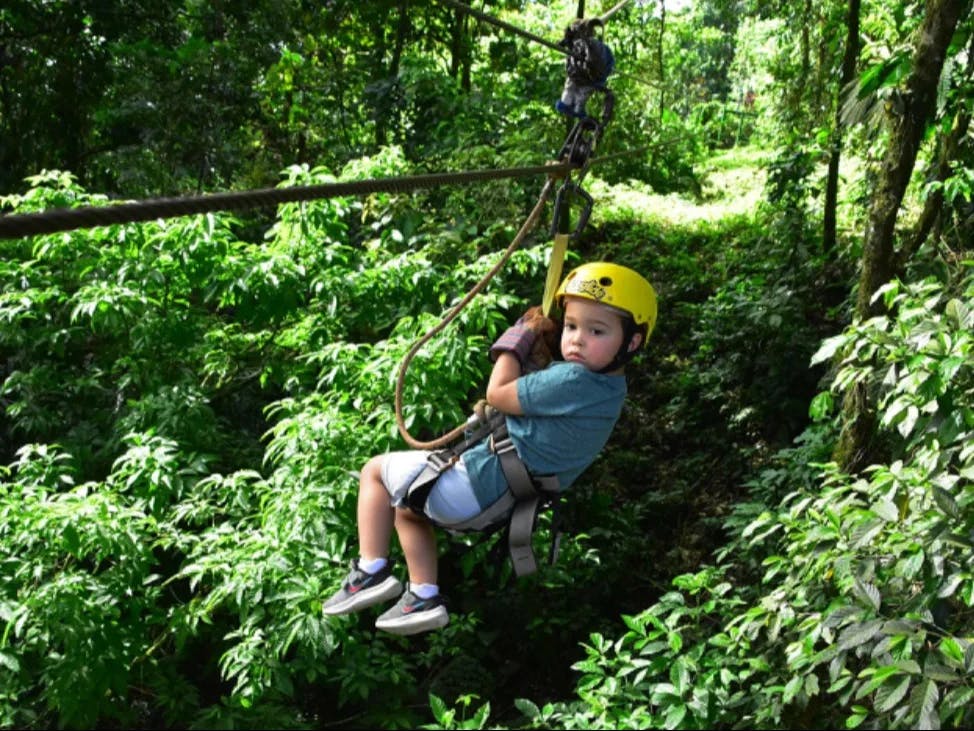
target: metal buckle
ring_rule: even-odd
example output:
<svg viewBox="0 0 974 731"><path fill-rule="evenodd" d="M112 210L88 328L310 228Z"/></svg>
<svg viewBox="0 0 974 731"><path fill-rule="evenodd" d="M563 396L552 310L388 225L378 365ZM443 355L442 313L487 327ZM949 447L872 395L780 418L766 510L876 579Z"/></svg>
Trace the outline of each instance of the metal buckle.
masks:
<svg viewBox="0 0 974 731"><path fill-rule="evenodd" d="M438 472L441 472L455 464L459 456L447 453L437 452L431 452L427 458L428 463Z"/></svg>
<svg viewBox="0 0 974 731"><path fill-rule="evenodd" d="M506 436L498 441L493 434L490 439L490 450L496 454L501 455L515 450L514 444L510 436Z"/></svg>

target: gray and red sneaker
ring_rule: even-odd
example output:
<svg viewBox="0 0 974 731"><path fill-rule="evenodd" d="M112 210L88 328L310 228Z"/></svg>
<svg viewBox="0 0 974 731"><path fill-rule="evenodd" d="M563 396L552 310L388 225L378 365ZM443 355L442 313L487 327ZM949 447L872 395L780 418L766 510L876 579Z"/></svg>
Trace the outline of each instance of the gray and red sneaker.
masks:
<svg viewBox="0 0 974 731"><path fill-rule="evenodd" d="M343 583L342 588L326 601L322 607L325 615L339 615L357 611L398 596L403 592L402 583L392 573L392 562L387 562L385 566L373 575L359 568L357 559L353 559L350 563L351 570Z"/></svg>
<svg viewBox="0 0 974 731"><path fill-rule="evenodd" d="M449 617L442 596L438 594L428 599L423 599L414 594L411 590L407 589L395 606L381 615L376 622L376 628L390 633L401 635L410 635L443 627L449 623Z"/></svg>

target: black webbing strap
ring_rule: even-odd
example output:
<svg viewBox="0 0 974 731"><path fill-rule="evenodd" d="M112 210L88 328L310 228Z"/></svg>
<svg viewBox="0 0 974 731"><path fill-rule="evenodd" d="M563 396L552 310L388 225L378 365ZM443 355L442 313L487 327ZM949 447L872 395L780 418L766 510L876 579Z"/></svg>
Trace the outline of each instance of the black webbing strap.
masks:
<svg viewBox="0 0 974 731"><path fill-rule="evenodd" d="M491 434L490 448L498 457L510 490L516 500L510 519L508 534L508 547L514 570L518 577L534 573L538 568L532 545L532 537L539 503L544 493L557 492L558 485L557 476L548 476L533 478L518 455L506 428L506 422Z"/></svg>

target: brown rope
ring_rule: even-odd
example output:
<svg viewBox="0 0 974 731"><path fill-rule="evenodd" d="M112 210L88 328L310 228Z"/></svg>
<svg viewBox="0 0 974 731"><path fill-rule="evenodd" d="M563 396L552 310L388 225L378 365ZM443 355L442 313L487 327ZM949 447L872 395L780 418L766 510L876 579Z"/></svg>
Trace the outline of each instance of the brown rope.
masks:
<svg viewBox="0 0 974 731"><path fill-rule="evenodd" d="M445 445L459 438L467 427L466 423L459 425L449 432L434 440L425 442L417 440L408 433L402 414L403 387L408 366L419 349L445 328L500 270L511 256L520 246L526 236L536 224L554 185L554 176L549 176L537 203L511 243L498 261L487 273L439 323L413 344L400 364L395 392L395 413L398 430L408 445L415 449L435 449Z"/></svg>

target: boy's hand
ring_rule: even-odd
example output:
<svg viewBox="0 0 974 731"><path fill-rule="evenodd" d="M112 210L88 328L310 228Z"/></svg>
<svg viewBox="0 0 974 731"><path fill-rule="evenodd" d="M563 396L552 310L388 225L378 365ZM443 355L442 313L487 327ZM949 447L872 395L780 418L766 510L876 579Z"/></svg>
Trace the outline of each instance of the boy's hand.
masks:
<svg viewBox="0 0 974 731"><path fill-rule="evenodd" d="M490 349L491 360L496 360L500 352L512 352L521 364L523 372L530 372L544 368L552 361L552 351L557 349L557 338L558 324L544 315L540 306L535 306L528 309L522 317L512 326L506 330Z"/></svg>

